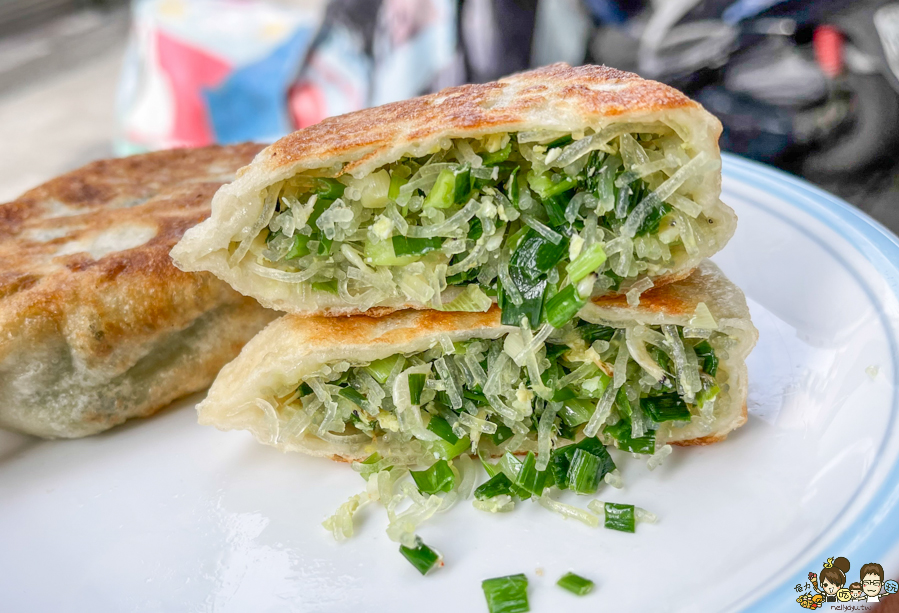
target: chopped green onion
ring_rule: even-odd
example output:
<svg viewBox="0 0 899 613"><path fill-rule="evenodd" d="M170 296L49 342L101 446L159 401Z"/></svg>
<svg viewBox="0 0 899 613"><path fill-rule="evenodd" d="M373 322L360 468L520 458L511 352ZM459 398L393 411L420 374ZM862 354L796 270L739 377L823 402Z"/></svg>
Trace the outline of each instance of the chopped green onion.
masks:
<svg viewBox="0 0 899 613"><path fill-rule="evenodd" d="M572 135L565 135L560 137L545 145L547 150L563 146L569 144L574 141Z"/></svg>
<svg viewBox="0 0 899 613"><path fill-rule="evenodd" d="M666 421L687 421L692 417L689 409L683 399L676 393L672 392L667 394L645 397L640 400L640 406L648 412L652 418L654 422L659 423Z"/></svg>
<svg viewBox="0 0 899 613"><path fill-rule="evenodd" d="M418 373L408 374L408 380L411 399L411 403L414 405L420 405L422 392L424 388L427 377L425 374Z"/></svg>
<svg viewBox="0 0 899 613"><path fill-rule="evenodd" d="M655 206L650 210L637 230L635 234L637 236L648 234L656 234L659 230L660 223L663 218L672 211L672 206L666 203L662 203Z"/></svg>
<svg viewBox="0 0 899 613"><path fill-rule="evenodd" d="M447 285L460 285L464 284L478 276L480 269L479 267L475 267L450 276L446 278Z"/></svg>
<svg viewBox="0 0 899 613"><path fill-rule="evenodd" d="M482 452L479 449L478 456L482 465L490 478L502 472L498 464L493 464L487 461Z"/></svg>
<svg viewBox="0 0 899 613"><path fill-rule="evenodd" d="M587 422L595 409L594 404L584 399L574 397L572 398L563 399L563 405L558 412L558 414L565 424L572 428Z"/></svg>
<svg viewBox="0 0 899 613"><path fill-rule="evenodd" d="M441 248L443 241L441 238L411 238L398 235L392 237L392 242L394 254L397 258L410 255L415 256L420 256L431 251L436 250Z"/></svg>
<svg viewBox="0 0 899 613"><path fill-rule="evenodd" d="M618 291L623 280L623 278L610 270L608 270L603 273L603 275L611 279L613 282L609 289L613 291Z"/></svg>
<svg viewBox="0 0 899 613"><path fill-rule="evenodd" d="M536 327L541 322L543 311L544 297L547 281L543 279L529 286L522 283L516 283L522 298L522 303L518 306L508 300L502 299L498 301L501 307L501 323L505 325L520 326L522 318L526 318L531 327Z"/></svg>
<svg viewBox="0 0 899 613"><path fill-rule="evenodd" d="M512 483L506 475L501 472L491 477L490 479L475 489L474 494L476 499L481 500L485 500L500 495L513 495L513 487Z"/></svg>
<svg viewBox="0 0 899 613"><path fill-rule="evenodd" d="M313 209L307 220L307 225L315 231L317 231L315 222L333 203L334 199L330 199L320 196L318 196L313 206Z"/></svg>
<svg viewBox="0 0 899 613"><path fill-rule="evenodd" d="M588 437L581 440L576 446L578 449L582 449L602 459L607 465L607 473L615 469L615 465L611 458L605 445L597 437Z"/></svg>
<svg viewBox="0 0 899 613"><path fill-rule="evenodd" d="M314 192L318 195L320 199L335 200L343 195L345 188L345 186L337 180L329 178L315 178L314 183Z"/></svg>
<svg viewBox="0 0 899 613"><path fill-rule="evenodd" d="M572 457L570 467L568 473L568 485L570 489L579 494L591 494L595 493L598 487L600 479L599 475L600 465L600 459L596 456L582 449L576 449Z"/></svg>
<svg viewBox="0 0 899 613"><path fill-rule="evenodd" d="M502 424L498 424L496 432L494 432L492 436L494 445L498 446L513 436L512 429Z"/></svg>
<svg viewBox="0 0 899 613"><path fill-rule="evenodd" d="M522 298L522 304L516 305L511 301L503 299L501 322L506 325L520 325L522 316L526 316L532 327L536 327L540 323L543 310L544 294L547 286L546 273L557 265L567 252L567 239L563 239L556 245L529 227L528 230L518 244L510 259L509 266L509 275Z"/></svg>
<svg viewBox="0 0 899 613"><path fill-rule="evenodd" d="M499 461L497 465L499 468L513 483L517 481L518 475L521 469L521 461L516 458L511 452L506 452Z"/></svg>
<svg viewBox="0 0 899 613"><path fill-rule="evenodd" d="M591 592L595 586L594 582L590 580L571 572L569 572L560 578L557 582L558 586L576 595L583 596Z"/></svg>
<svg viewBox="0 0 899 613"><path fill-rule="evenodd" d="M333 239L322 237L319 243L317 251L317 255L326 256L331 254L331 250L333 243Z"/></svg>
<svg viewBox="0 0 899 613"><path fill-rule="evenodd" d="M435 434L445 441L451 444L455 444L459 441L459 437L453 432L451 427L447 421L441 417L437 416L433 416L428 423L427 429Z"/></svg>
<svg viewBox="0 0 899 613"><path fill-rule="evenodd" d="M285 259L294 259L308 255L310 251L307 244L311 237L294 233L293 243L285 256Z"/></svg>
<svg viewBox="0 0 899 613"><path fill-rule="evenodd" d="M561 439L575 440L577 432L575 427L568 426L563 420L558 426L558 437Z"/></svg>
<svg viewBox="0 0 899 613"><path fill-rule="evenodd" d="M392 240L373 241L366 241L363 249L366 262L376 266L404 266L412 263L418 260L420 256L414 255L398 255L395 250L395 242L393 239L399 238L394 236ZM423 240L432 240L430 239L420 239Z"/></svg>
<svg viewBox="0 0 899 613"><path fill-rule="evenodd" d="M449 461L457 457L468 450L471 446L471 442L469 436L464 436L455 443L450 443L449 441L441 439L430 443L432 449L437 456L441 459Z"/></svg>
<svg viewBox="0 0 899 613"><path fill-rule="evenodd" d="M468 388L463 388L463 397L472 401L477 406L489 406L489 403L485 395L481 392Z"/></svg>
<svg viewBox="0 0 899 613"><path fill-rule="evenodd" d="M424 201L423 207L447 208L465 199L471 189L470 178L470 168L467 164L458 166L455 170L445 169L440 172L434 185Z"/></svg>
<svg viewBox="0 0 899 613"><path fill-rule="evenodd" d="M564 194L558 194L547 198L543 202L544 208L547 214L550 224L555 227L559 227L567 225L567 221L564 215L564 212L570 199Z"/></svg>
<svg viewBox="0 0 899 613"><path fill-rule="evenodd" d="M426 575L431 571L436 568L443 565L442 556L440 553L432 549L422 542L420 538L416 537L415 547L411 548L400 545L400 552L422 575Z"/></svg>
<svg viewBox="0 0 899 613"><path fill-rule="evenodd" d="M548 173L536 174L531 170L526 177L530 188L543 200L567 191L577 186L577 179L570 177L565 177L558 181L554 182L552 176Z"/></svg>
<svg viewBox="0 0 899 613"><path fill-rule="evenodd" d="M589 346L598 340L602 340L609 342L615 334L616 328L599 324L587 323L582 323L577 326L576 330L586 342Z"/></svg>
<svg viewBox="0 0 899 613"><path fill-rule="evenodd" d="M528 580L524 574L518 574L509 576L487 579L482 582L482 586L488 606L489 613L526 613L530 610L527 596Z"/></svg>
<svg viewBox="0 0 899 613"><path fill-rule="evenodd" d="M401 187L407 183L411 171L405 166L399 166L390 173L390 185L388 189L388 199L395 202L399 196Z"/></svg>
<svg viewBox="0 0 899 613"><path fill-rule="evenodd" d="M636 524L640 522L652 523L656 523L658 519L655 514L638 507L632 505L609 503L605 503L599 500L592 500L588 505L589 509L598 515L605 518L605 527L622 531L630 532L634 533Z"/></svg>
<svg viewBox="0 0 899 613"><path fill-rule="evenodd" d="M619 449L635 453L651 455L655 452L655 431L651 430L646 433L643 437L635 438L631 438L631 425L628 419L623 419L613 425L605 427L605 432L614 438Z"/></svg>
<svg viewBox="0 0 899 613"><path fill-rule="evenodd" d="M716 397L720 390L720 386L714 384L707 388L704 385L704 388L700 392L696 394L696 405L700 408L702 408L706 402Z"/></svg>
<svg viewBox="0 0 899 613"><path fill-rule="evenodd" d="M549 340L548 340L545 346L546 352L546 359L552 363L560 356L571 349L566 344L556 344Z"/></svg>
<svg viewBox="0 0 899 613"><path fill-rule="evenodd" d="M476 217L469 221L469 230L467 234L467 238L471 240L476 240L480 238L483 234L483 228L482 223L479 218Z"/></svg>
<svg viewBox="0 0 899 613"><path fill-rule="evenodd" d="M572 473L572 466L575 454L579 451L587 452L598 460L595 467L597 483L608 473L616 469L615 465L605 446L596 437L587 437L578 443L558 448L552 451L549 467L557 487L564 489L571 487L571 475L578 476L578 471L584 471L584 468L575 468ZM584 473L582 480L590 476Z"/></svg>
<svg viewBox="0 0 899 613"><path fill-rule="evenodd" d="M377 452L374 452L364 460L360 463L363 464L370 465L376 463L382 459L381 455Z"/></svg>
<svg viewBox="0 0 899 613"><path fill-rule="evenodd" d="M633 533L635 532L635 509L633 505L629 505L606 502L604 506L605 516L604 524L606 528Z"/></svg>
<svg viewBox="0 0 899 613"><path fill-rule="evenodd" d="M568 271L571 283L575 283L579 281L595 271L606 261L606 256L601 243L594 243L567 265L566 270Z"/></svg>
<svg viewBox="0 0 899 613"><path fill-rule="evenodd" d="M545 307L546 320L556 328L560 328L573 319L580 309L586 304L586 300L581 297L578 293L575 285L567 285L557 294L548 300Z"/></svg>
<svg viewBox="0 0 899 613"><path fill-rule="evenodd" d="M511 153L512 147L512 141L510 139L506 146L495 152L486 152L481 154L482 160L482 164L485 166L491 166L499 164L506 161Z"/></svg>
<svg viewBox="0 0 899 613"><path fill-rule="evenodd" d="M532 494L527 490L517 485L518 477L521 471L522 463L511 452L506 452L502 457L496 466L513 484L512 489L515 494L523 500L529 499Z"/></svg>
<svg viewBox="0 0 899 613"><path fill-rule="evenodd" d="M363 408L367 400L365 396L352 387L342 387L337 394L349 400L361 408Z"/></svg>
<svg viewBox="0 0 899 613"><path fill-rule="evenodd" d="M389 376L398 361L402 361L405 365L405 357L401 354L396 354L392 356L371 362L368 366L363 369L368 373L382 385L386 383Z"/></svg>
<svg viewBox="0 0 899 613"><path fill-rule="evenodd" d="M384 470L389 470L390 466L379 466L382 459L381 455L376 451L360 463L362 466L359 474L366 480L374 473Z"/></svg>
<svg viewBox="0 0 899 613"><path fill-rule="evenodd" d="M515 485L529 493L538 496L542 495L546 485L547 471L538 471L536 467L536 458L534 452L529 452L522 463L516 479Z"/></svg>
<svg viewBox="0 0 899 613"><path fill-rule="evenodd" d="M530 227L510 258L510 275L515 268L529 279L535 279L553 269L567 254L568 242L565 238L556 245Z"/></svg>
<svg viewBox="0 0 899 613"><path fill-rule="evenodd" d="M715 377L717 373L718 363L718 359L713 348L708 341L702 341L695 346L694 349L703 371L705 371L710 376Z"/></svg>
<svg viewBox="0 0 899 613"><path fill-rule="evenodd" d="M630 420L633 414L631 404L624 387L620 387L616 393L615 404L620 415Z"/></svg>
<svg viewBox="0 0 899 613"><path fill-rule="evenodd" d="M562 489L568 489L568 473L573 455L577 449L577 445L573 444L552 450L549 469L552 472L556 486Z"/></svg>
<svg viewBox="0 0 899 613"><path fill-rule="evenodd" d="M312 289L316 291L322 291L338 295L337 279L332 279L331 281L321 282L313 282L311 285Z"/></svg>
<svg viewBox="0 0 899 613"><path fill-rule="evenodd" d="M511 203L517 208L519 206L520 198L520 186L518 180L518 174L520 170L520 166L516 166L512 171L506 185L506 194ZM511 242L509 243L512 248L516 246Z"/></svg>
<svg viewBox="0 0 899 613"><path fill-rule="evenodd" d="M448 464L446 460L441 459L429 468L422 471L409 471L420 492L427 494L435 494L438 492L448 492L452 490L455 485L455 476Z"/></svg>
<svg viewBox="0 0 899 613"><path fill-rule="evenodd" d="M547 355L547 360L549 360L551 365L543 374L542 378L545 385L549 387L553 388L556 381L560 378L559 373L560 368L558 364L552 362L551 358ZM551 400L555 402L560 402L577 398L576 392L569 387L554 390Z"/></svg>

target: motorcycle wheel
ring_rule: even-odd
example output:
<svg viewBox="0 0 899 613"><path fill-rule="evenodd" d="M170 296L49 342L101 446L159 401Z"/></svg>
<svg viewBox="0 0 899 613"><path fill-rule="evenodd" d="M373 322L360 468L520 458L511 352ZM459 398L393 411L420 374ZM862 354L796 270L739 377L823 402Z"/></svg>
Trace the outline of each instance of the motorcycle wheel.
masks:
<svg viewBox="0 0 899 613"><path fill-rule="evenodd" d="M880 74L850 74L844 83L850 96L850 110L847 117L831 136L814 147L802 162L803 174L824 176L853 174L884 162L895 159L895 148L899 141L899 97L887 81Z"/></svg>

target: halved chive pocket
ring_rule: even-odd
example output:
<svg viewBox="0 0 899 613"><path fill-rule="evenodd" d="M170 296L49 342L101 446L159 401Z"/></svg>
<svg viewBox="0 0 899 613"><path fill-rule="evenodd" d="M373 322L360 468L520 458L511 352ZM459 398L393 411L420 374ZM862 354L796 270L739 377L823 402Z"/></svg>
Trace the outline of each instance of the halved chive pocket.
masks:
<svg viewBox="0 0 899 613"><path fill-rule="evenodd" d="M489 86L471 86L489 99L511 87L504 105L481 109L487 116L497 112L491 133L459 123L459 113L446 111L471 93L453 91L399 104L409 112L378 115L377 108L328 121L344 128L349 148L326 149L335 132L319 133L325 126L313 126L274 144L216 201L212 218L188 235L172 254L184 268L210 270L266 305L290 312L307 313L331 310L360 313L376 307L444 307L469 285L515 311L509 319L517 326L522 314L536 327L551 313L557 326L575 309L543 309L551 298L577 283L581 299L642 288L645 280L680 278L723 247L735 228L734 212L720 201L720 160L715 119L689 100L647 118L645 112L583 113L574 108L606 108L596 102L613 94L605 87L584 87L579 77L565 96L584 99L563 116L573 120L569 128L541 124L545 113L530 96L516 103L518 75ZM386 138L392 123L402 117L403 134L422 134L423 141ZM538 261L526 261L537 238L552 245ZM592 79L605 80L602 69L591 67ZM377 114L367 124L356 123L371 113ZM337 292L325 289L334 281ZM505 104L517 110L509 116ZM444 122L435 130L430 122Z"/></svg>

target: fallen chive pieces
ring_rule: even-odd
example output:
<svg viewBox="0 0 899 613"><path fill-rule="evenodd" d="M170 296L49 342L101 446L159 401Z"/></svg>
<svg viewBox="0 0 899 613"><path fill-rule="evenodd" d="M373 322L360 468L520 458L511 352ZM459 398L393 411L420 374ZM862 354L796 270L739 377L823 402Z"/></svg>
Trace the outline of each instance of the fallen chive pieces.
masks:
<svg viewBox="0 0 899 613"><path fill-rule="evenodd" d="M604 524L606 528L632 533L635 532L635 507L631 505L612 503L607 502L604 506L605 518Z"/></svg>
<svg viewBox="0 0 899 613"><path fill-rule="evenodd" d="M442 565L442 555L438 552L432 549L422 542L420 538L416 538L416 547L411 548L400 545L400 551L405 558L423 575L427 574L435 568Z"/></svg>
<svg viewBox="0 0 899 613"><path fill-rule="evenodd" d="M477 500L486 500L501 495L513 495L512 484L506 475L501 472L492 477L487 481L474 490L474 495Z"/></svg>
<svg viewBox="0 0 899 613"><path fill-rule="evenodd" d="M576 449L572 459L568 474L568 487L579 494L592 494L596 492L599 484L600 458L583 449Z"/></svg>
<svg viewBox="0 0 899 613"><path fill-rule="evenodd" d="M523 574L512 575L488 579L482 582L482 586L488 606L489 613L525 613L529 611L527 592L528 582L527 577Z"/></svg>
<svg viewBox="0 0 899 613"><path fill-rule="evenodd" d="M446 460L441 459L429 468L422 471L409 471L420 492L424 494L435 494L439 492L448 492L452 490L455 484L455 477Z"/></svg>
<svg viewBox="0 0 899 613"><path fill-rule="evenodd" d="M543 492L546 486L547 471L538 471L536 468L536 458L533 452L529 452L522 463L514 484L519 488L539 497Z"/></svg>
<svg viewBox="0 0 899 613"><path fill-rule="evenodd" d="M569 572L560 578L557 582L558 586L578 596L583 596L591 592L595 586L594 582L590 580L571 572Z"/></svg>
<svg viewBox="0 0 899 613"><path fill-rule="evenodd" d="M411 401L412 405L420 405L422 392L424 388L426 379L426 375L422 374L409 374L408 377Z"/></svg>

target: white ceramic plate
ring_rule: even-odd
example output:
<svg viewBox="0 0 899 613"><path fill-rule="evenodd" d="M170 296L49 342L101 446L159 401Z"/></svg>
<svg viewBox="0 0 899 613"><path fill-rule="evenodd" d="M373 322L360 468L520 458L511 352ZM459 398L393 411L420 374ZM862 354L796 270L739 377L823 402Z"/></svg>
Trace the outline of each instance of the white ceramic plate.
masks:
<svg viewBox="0 0 899 613"><path fill-rule="evenodd" d="M899 243L894 236L848 205L796 179L756 164L727 156L723 197L741 216L736 237L715 259L748 296L761 340L750 358L749 422L725 443L704 448L678 449L660 469L650 473L641 460L621 461L627 487L601 490L601 499L636 504L659 514L660 524L639 526L636 535L589 528L524 502L511 514L491 516L464 504L426 524L419 534L445 555L446 567L424 579L402 558L384 533L387 518L379 507L363 511L354 540L336 544L319 523L364 483L347 465L282 453L255 443L246 432L223 433L196 425L193 397L154 417L85 440L44 442L3 432L0 445L0 602L10 611L486 611L480 580L521 571L529 576L532 611L639 611L798 610L795 587L833 555L851 560L850 582L864 562L881 562L891 574L899 570L899 439L896 373L899 366ZM596 592L579 600L553 583L569 569L596 580Z"/></svg>

